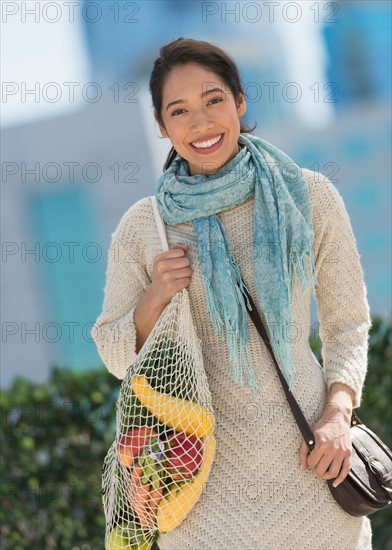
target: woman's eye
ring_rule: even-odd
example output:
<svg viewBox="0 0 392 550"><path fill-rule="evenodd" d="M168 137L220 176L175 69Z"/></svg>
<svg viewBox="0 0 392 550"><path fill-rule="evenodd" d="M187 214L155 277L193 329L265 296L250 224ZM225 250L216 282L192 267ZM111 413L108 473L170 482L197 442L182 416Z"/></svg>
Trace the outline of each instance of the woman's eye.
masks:
<svg viewBox="0 0 392 550"><path fill-rule="evenodd" d="M220 97L216 97L212 99L211 99L209 103L214 102L222 102L223 100L224 99Z"/></svg>
<svg viewBox="0 0 392 550"><path fill-rule="evenodd" d="M171 113L171 116L177 116L175 115L179 113L179 112L183 111L183 109L178 109L174 111Z"/></svg>

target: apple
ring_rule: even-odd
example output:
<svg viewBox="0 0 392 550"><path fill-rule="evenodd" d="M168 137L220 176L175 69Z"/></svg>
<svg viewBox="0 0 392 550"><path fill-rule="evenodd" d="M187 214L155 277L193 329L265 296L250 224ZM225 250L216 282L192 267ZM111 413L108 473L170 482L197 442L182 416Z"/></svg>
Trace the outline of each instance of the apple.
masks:
<svg viewBox="0 0 392 550"><path fill-rule="evenodd" d="M202 442L195 436L184 433L176 433L169 438L169 448L166 455L167 459L166 468L168 475L174 479L181 479L178 477L189 479L199 470L202 464L203 450Z"/></svg>
<svg viewBox="0 0 392 550"><path fill-rule="evenodd" d="M125 434L121 438L117 448L119 458L123 465L131 468L136 458L137 458L141 455L144 448L151 443L152 439L158 436L158 434L153 428L147 427L133 427Z"/></svg>

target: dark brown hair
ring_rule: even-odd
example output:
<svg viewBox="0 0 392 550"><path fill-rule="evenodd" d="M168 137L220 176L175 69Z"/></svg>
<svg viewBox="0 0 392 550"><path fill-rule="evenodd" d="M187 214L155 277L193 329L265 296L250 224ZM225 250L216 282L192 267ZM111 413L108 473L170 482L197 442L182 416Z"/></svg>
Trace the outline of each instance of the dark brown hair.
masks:
<svg viewBox="0 0 392 550"><path fill-rule="evenodd" d="M203 41L181 37L160 48L160 56L155 60L149 83L149 87L155 112L160 125L164 127L163 119L161 115L162 103L163 87L170 73L174 67L191 62L196 63L202 66L218 75L231 91L237 104L240 94L244 94L238 69L234 61L229 55L216 45ZM163 171L167 169L175 158L177 153L173 146L170 151L164 166ZM257 124L252 128L249 128L240 120L240 131L244 133L251 133L255 128Z"/></svg>

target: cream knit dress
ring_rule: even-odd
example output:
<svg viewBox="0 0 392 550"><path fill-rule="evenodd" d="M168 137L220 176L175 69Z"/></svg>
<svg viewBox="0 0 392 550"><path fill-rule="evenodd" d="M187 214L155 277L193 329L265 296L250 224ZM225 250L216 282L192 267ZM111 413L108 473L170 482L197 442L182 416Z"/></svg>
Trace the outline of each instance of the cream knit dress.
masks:
<svg viewBox="0 0 392 550"><path fill-rule="evenodd" d="M202 342L204 364L209 382L216 419L216 453L210 475L200 498L185 520L174 530L160 536L158 543L161 550L365 550L372 549L372 532L369 517L355 518L344 512L333 499L326 482L309 469L301 473L299 455L302 436L293 417L271 358L254 325L248 316L250 355L261 392L256 399L250 389L234 384L226 342L215 336L206 305L204 290L198 257L196 234L190 221L174 226L166 226L169 246L176 242L190 245L188 253L193 271L189 292L192 315L197 333ZM311 427L320 419L332 382L343 382L355 391L355 407L359 407L367 368L368 334L371 323L363 272L350 221L342 198L332 183L319 173L302 169L308 183L313 214L315 263L319 282L316 298L318 307L319 333L322 340L324 370L319 364L308 343L310 332L318 327L310 327L310 291L303 292L298 285L299 305L292 292L292 305L295 322L291 337L297 372L292 391ZM133 315L140 298L151 283L154 256L162 251L150 199L146 197L133 204L123 216L113 234L108 263L103 309L91 333L107 370L120 379L124 378L128 367L135 359L136 336ZM254 197L242 204L218 214L226 229L232 255L239 266L245 283L254 298L255 292L252 260Z"/></svg>

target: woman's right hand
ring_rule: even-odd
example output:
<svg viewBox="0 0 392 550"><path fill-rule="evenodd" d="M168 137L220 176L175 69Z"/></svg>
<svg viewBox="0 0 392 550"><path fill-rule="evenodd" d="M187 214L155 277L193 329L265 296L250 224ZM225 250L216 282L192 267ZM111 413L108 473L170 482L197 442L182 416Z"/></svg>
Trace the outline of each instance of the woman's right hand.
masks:
<svg viewBox="0 0 392 550"><path fill-rule="evenodd" d="M178 243L174 243L168 251L157 254L154 258L151 289L165 307L170 302L176 293L190 285L192 272L189 258L185 255L190 246Z"/></svg>

